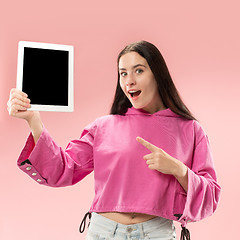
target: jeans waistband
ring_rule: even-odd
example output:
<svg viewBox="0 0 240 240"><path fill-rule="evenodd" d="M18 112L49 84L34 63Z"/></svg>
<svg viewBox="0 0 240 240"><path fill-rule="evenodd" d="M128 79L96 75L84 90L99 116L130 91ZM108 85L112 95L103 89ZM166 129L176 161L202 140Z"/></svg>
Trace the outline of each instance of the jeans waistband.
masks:
<svg viewBox="0 0 240 240"><path fill-rule="evenodd" d="M139 231L141 234L143 236L149 232L154 231L152 230L162 228L168 230L172 229L173 225L173 221L171 220L160 217L156 217L147 221L140 223L127 225L116 222L101 215L97 213L93 212L92 215L91 222L89 228L90 232L92 228L96 229L103 230L101 231L111 232L112 238L115 234L117 230L118 235L119 234L123 234L130 233L133 231Z"/></svg>

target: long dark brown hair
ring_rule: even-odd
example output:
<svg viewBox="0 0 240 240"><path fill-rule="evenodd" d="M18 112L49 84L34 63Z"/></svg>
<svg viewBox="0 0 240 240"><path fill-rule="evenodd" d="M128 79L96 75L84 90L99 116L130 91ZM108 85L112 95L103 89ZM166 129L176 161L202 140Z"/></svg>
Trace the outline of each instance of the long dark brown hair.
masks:
<svg viewBox="0 0 240 240"><path fill-rule="evenodd" d="M187 119L196 120L196 119L189 110L183 102L173 82L170 74L164 59L157 47L150 43L146 41L140 41L127 45L119 54L117 60L117 66L119 66L119 61L122 56L127 53L132 52L137 52L141 57L145 58L154 76L157 83L158 89L159 94L162 100L165 107L170 109L177 114ZM123 115L127 112L128 108L132 107L131 103L122 90L120 86L120 75L118 70L118 78L116 90L115 95L111 109L110 114L116 114Z"/></svg>

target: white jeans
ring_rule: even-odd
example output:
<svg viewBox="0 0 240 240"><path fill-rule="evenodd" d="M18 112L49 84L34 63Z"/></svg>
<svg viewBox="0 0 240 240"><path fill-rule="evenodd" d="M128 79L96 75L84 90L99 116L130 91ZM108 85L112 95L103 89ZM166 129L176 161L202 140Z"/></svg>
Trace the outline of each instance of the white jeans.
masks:
<svg viewBox="0 0 240 240"><path fill-rule="evenodd" d="M172 220L164 219L166 218L157 217L141 223L129 225L120 224L105 217L96 213L92 213L91 223L90 224L87 235L87 240L131 240L146 240L153 239L158 240L156 239L163 240L176 240L176 235L175 228Z"/></svg>

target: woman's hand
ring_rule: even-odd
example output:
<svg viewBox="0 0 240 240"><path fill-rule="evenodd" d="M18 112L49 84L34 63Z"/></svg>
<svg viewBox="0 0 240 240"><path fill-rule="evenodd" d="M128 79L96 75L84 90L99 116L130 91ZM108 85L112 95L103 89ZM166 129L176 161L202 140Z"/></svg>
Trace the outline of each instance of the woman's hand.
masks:
<svg viewBox="0 0 240 240"><path fill-rule="evenodd" d="M170 174L176 177L176 178L182 186L187 193L188 179L187 174L188 168L180 161L176 159L168 154L163 150L162 149L157 147L143 139L144 138L137 137L137 139L135 139L145 147L151 151L151 153L144 156L143 158L145 159L149 169L156 170L162 173L166 174Z"/></svg>
<svg viewBox="0 0 240 240"><path fill-rule="evenodd" d="M24 119L28 121L32 116L34 113L31 111L27 111L27 107L28 109L30 106L30 100L27 95L27 94L17 89L13 88L12 90L11 88L9 99L7 104L8 108L9 115L14 117Z"/></svg>
<svg viewBox="0 0 240 240"><path fill-rule="evenodd" d="M9 115L17 118L24 119L28 122L30 128L31 128L35 143L36 143L38 139L41 134L43 127L42 128L42 123L40 117L40 113L37 111L27 111L27 108L31 107L30 106L30 100L27 95L27 94L17 89L13 88L12 90L11 88L9 99L7 103Z"/></svg>

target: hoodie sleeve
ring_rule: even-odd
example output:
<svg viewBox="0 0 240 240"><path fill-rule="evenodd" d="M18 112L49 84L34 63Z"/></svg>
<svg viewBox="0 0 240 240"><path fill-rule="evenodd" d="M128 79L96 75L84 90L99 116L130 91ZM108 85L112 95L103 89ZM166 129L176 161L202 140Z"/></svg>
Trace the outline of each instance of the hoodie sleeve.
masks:
<svg viewBox="0 0 240 240"><path fill-rule="evenodd" d="M209 142L207 135L206 135L198 122L195 122L194 128L195 130L195 146L194 150L192 163L192 167L188 169L188 189L186 201L184 210L183 214L179 220L184 227L188 222L196 221L200 220L213 214L216 209L219 200L220 192L220 187L217 183L216 173L215 173L213 161L210 149Z"/></svg>
<svg viewBox="0 0 240 240"><path fill-rule="evenodd" d="M95 125L90 123L83 131L79 139L71 141L64 150L56 144L44 127L42 134L35 145L32 134L30 134L22 151L17 162L18 167L37 182L41 184L53 187L62 187L75 184L81 180L87 175L92 172L94 168L93 159L93 153L94 133Z"/></svg>

